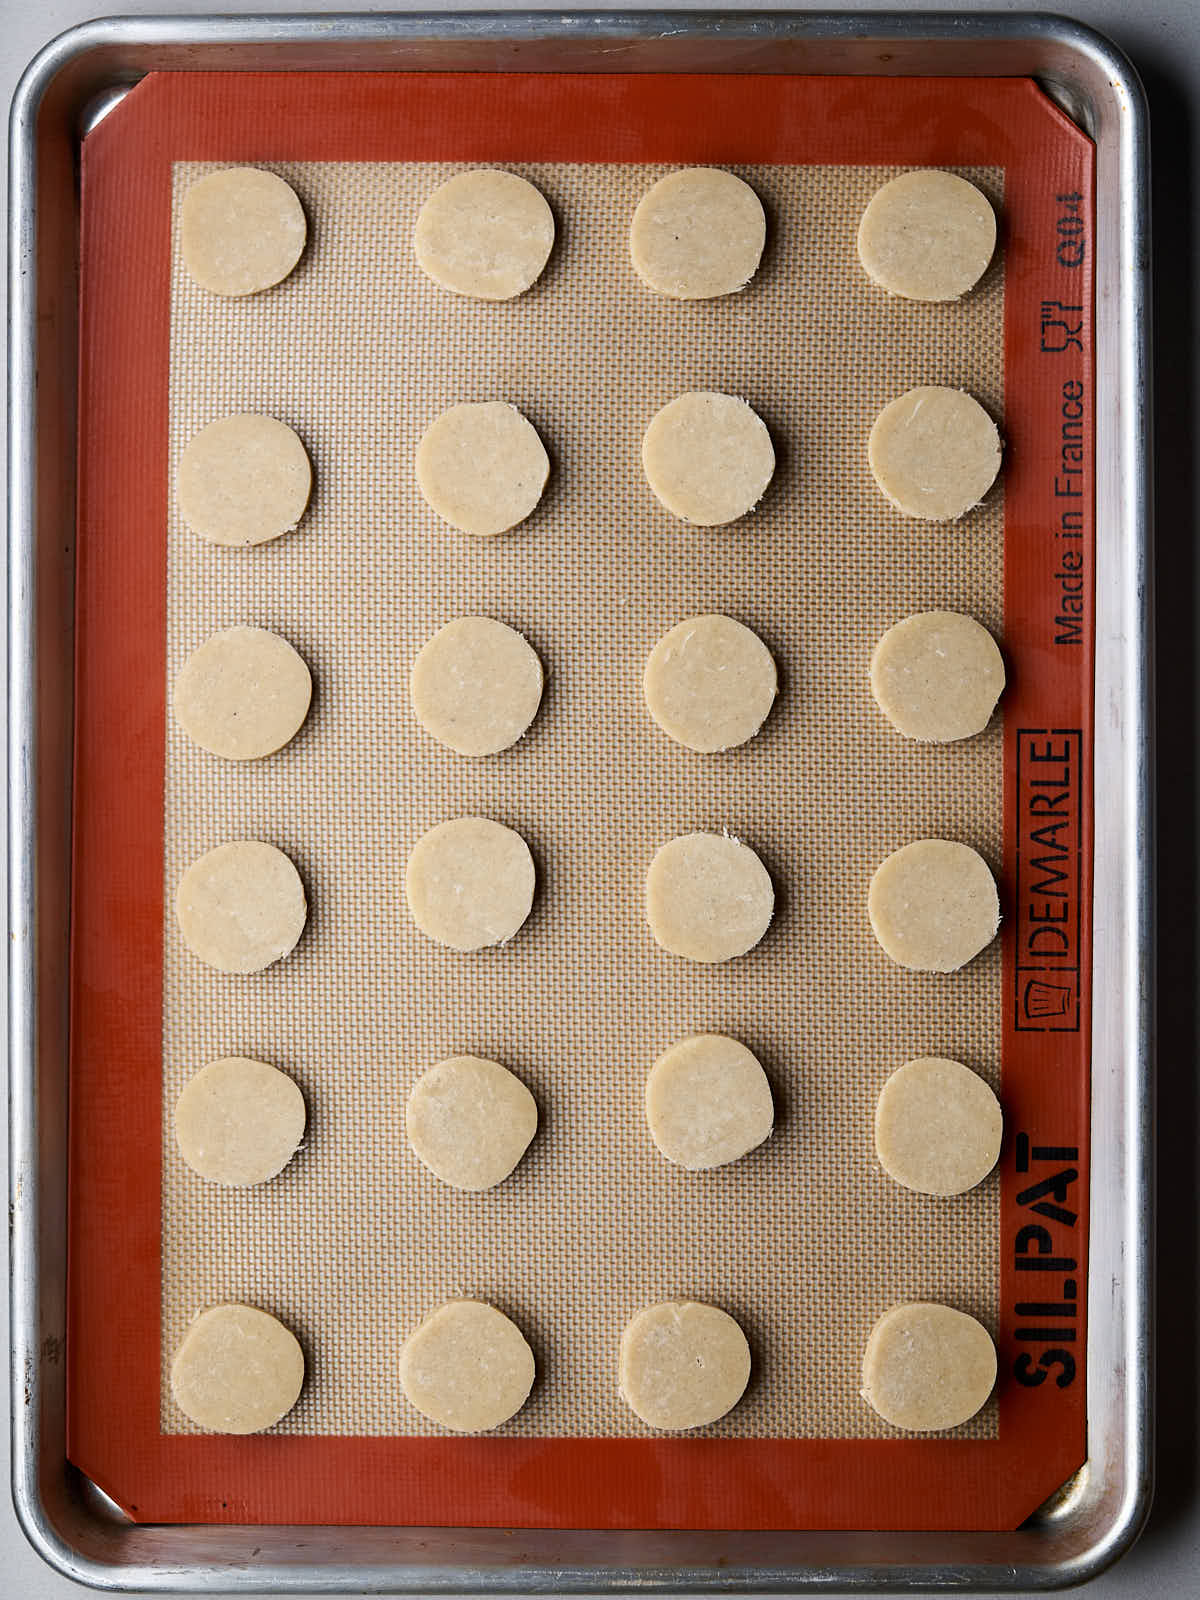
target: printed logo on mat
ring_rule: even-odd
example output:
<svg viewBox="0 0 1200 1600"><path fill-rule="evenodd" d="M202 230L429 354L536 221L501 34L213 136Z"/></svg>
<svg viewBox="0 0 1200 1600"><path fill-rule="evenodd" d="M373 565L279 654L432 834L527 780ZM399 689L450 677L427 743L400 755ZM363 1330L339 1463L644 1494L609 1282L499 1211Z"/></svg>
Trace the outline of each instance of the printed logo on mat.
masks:
<svg viewBox="0 0 1200 1600"><path fill-rule="evenodd" d="M1023 1031L1079 1031L1080 1020L1082 860L1080 807L1083 790L1083 741L1080 729L1018 729L1017 734L1017 844L1015 898L1016 950L1016 1029Z"/></svg>

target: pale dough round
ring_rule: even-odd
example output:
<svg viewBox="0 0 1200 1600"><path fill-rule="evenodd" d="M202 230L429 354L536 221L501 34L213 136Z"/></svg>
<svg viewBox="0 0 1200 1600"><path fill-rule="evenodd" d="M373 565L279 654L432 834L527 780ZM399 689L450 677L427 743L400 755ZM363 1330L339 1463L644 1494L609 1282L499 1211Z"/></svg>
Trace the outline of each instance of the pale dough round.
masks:
<svg viewBox="0 0 1200 1600"><path fill-rule="evenodd" d="M435 282L463 296L501 302L519 295L536 281L548 260L555 238L554 216L544 197L533 185L517 175L496 168L459 173L438 187L423 204L414 230L414 247L419 265Z"/></svg>
<svg viewBox="0 0 1200 1600"><path fill-rule="evenodd" d="M619 1386L624 1399L644 1422L659 1430L688 1430L719 1420L740 1400L750 1376L751 1358L748 1343L738 1323L724 1311L710 1305L685 1301L657 1303L641 1311L626 1325L619 1347Z"/></svg>
<svg viewBox="0 0 1200 1600"><path fill-rule="evenodd" d="M181 516L191 529L209 542L225 546L251 546L270 541L295 528L303 515L311 494L312 474L308 456L298 436L282 422L265 415L243 414L214 420L191 439L182 451L178 467L177 496Z"/></svg>
<svg viewBox="0 0 1200 1600"><path fill-rule="evenodd" d="M879 1160L891 1177L904 1186L921 1194L960 1195L983 1181L999 1159L1002 1134L1002 1112L996 1096L983 1079L962 1064L945 1058L925 1057L908 1061L891 1075L880 1094L875 1115L875 1142Z"/></svg>
<svg viewBox="0 0 1200 1600"><path fill-rule="evenodd" d="M302 1349L292 1332L274 1317L252 1306L224 1303L204 1311L193 1320L175 1356L171 1371L171 1390L177 1406L194 1422L211 1433L252 1434L275 1425L295 1404L303 1384L305 1367Z"/></svg>
<svg viewBox="0 0 1200 1600"><path fill-rule="evenodd" d="M497 1062L473 1056L459 1056L436 1064L417 1080L407 1100L405 1118L407 1137L416 1155L439 1179L460 1190L481 1191L496 1186L514 1170L535 1134L539 1117L536 1102L523 1083Z"/></svg>
<svg viewBox="0 0 1200 1600"><path fill-rule="evenodd" d="M531 911L535 883L535 866L527 845L517 832L489 819L473 816L439 823L420 838L410 854L405 877L406 898L416 923L429 938L458 951L472 951L504 943L513 937Z"/></svg>
<svg viewBox="0 0 1200 1600"><path fill-rule="evenodd" d="M287 856L273 846L257 841L238 841L219 846L193 862L181 877L176 896L176 915L186 944L202 961L222 972L244 974L259 972L290 953L302 934L307 916L306 896L299 874Z"/></svg>
<svg viewBox="0 0 1200 1600"><path fill-rule="evenodd" d="M763 208L754 190L734 174L715 168L693 168L672 172L657 181L638 203L631 225L630 246L634 268L650 287L671 298L690 300L719 297L743 289L756 272L765 243L766 223Z"/></svg>
<svg viewBox="0 0 1200 1600"><path fill-rule="evenodd" d="M311 699L312 681L308 666L287 641L266 629L235 626L212 635L190 655L177 676L173 698L174 717L185 733L206 751L228 759L241 761L268 756L290 742L306 718Z"/></svg>
<svg viewBox="0 0 1200 1600"><path fill-rule="evenodd" d="M966 844L944 840L922 840L899 849L885 859L873 875L868 896L868 911L874 934L887 955L901 966L918 971L949 972L958 970L988 946L999 929L1000 911L996 884L984 859Z"/></svg>
<svg viewBox="0 0 1200 1600"><path fill-rule="evenodd" d="M478 757L500 752L520 739L537 713L543 689L543 670L537 654L519 633L502 623L486 617L472 616L449 621L423 646L413 666L410 683L414 711L422 725L436 740L462 755Z"/></svg>
<svg viewBox="0 0 1200 1600"><path fill-rule="evenodd" d="M885 1421L910 1432L934 1432L956 1427L976 1414L989 1398L997 1375L996 1351L988 1331L971 1316L938 1303L916 1303L897 1306L877 1320L868 1340L863 1362L863 1397Z"/></svg>
<svg viewBox="0 0 1200 1600"><path fill-rule="evenodd" d="M647 919L656 942L668 951L701 963L716 963L742 955L763 939L774 913L774 892L768 872L753 849L727 835L697 832L671 839L656 852L647 875Z"/></svg>
<svg viewBox="0 0 1200 1600"><path fill-rule="evenodd" d="M645 1095L646 1117L655 1144L667 1159L693 1172L733 1163L768 1138L773 1128L774 1109L770 1086L757 1058L740 1042L724 1035L695 1035L677 1043L657 1060L647 1080Z"/></svg>
<svg viewBox="0 0 1200 1600"><path fill-rule="evenodd" d="M908 738L930 742L948 742L970 737L986 728L1006 681L1002 655L990 633L970 616L955 612L933 611L910 616L889 629L878 642L870 664L870 684L875 700L895 727Z"/></svg>
<svg viewBox="0 0 1200 1600"><path fill-rule="evenodd" d="M549 476L549 457L536 430L516 408L506 402L460 403L441 413L424 433L416 452L415 467L419 490L436 514L458 530L486 538L501 534L525 520L538 505Z"/></svg>
<svg viewBox="0 0 1200 1600"><path fill-rule="evenodd" d="M657 724L676 742L698 752L718 752L740 745L754 736L769 713L777 691L777 670L769 650L756 634L734 619L721 615L702 615L683 621L664 634L651 651L644 670L643 689L648 709Z"/></svg>
<svg viewBox="0 0 1200 1600"><path fill-rule="evenodd" d="M718 526L737 520L758 504L773 477L775 457L769 433L761 419L744 400L718 392L698 391L682 394L658 411L644 434L642 453L645 475L654 494L673 515L697 526Z"/></svg>
<svg viewBox="0 0 1200 1600"><path fill-rule="evenodd" d="M957 520L984 498L999 472L1002 445L995 423L979 403L963 391L940 386L921 386L904 393L883 409L871 429L868 448L869 466L883 494L902 514L926 521L940 522Z"/></svg>
<svg viewBox="0 0 1200 1600"><path fill-rule="evenodd" d="M242 297L269 288L289 275L297 263L306 243L306 220L301 204L292 188L278 175L255 168L234 168L210 174L189 185L181 206L181 245L184 262L191 277L202 287L223 296Z"/></svg>
<svg viewBox="0 0 1200 1600"><path fill-rule="evenodd" d="M300 1144L306 1124L306 1109L302 1093L292 1079L268 1064L250 1058L232 1057L210 1062L190 1079L176 1103L174 1118L176 1139L182 1157L199 1175L225 1186L246 1187L269 1181L284 1168Z"/></svg>
<svg viewBox="0 0 1200 1600"><path fill-rule="evenodd" d="M399 1368L401 1386L412 1405L431 1421L461 1434L492 1430L511 1418L526 1402L535 1378L535 1358L521 1330L507 1317L487 1303L465 1300L447 1303L426 1317L402 1349Z"/></svg>
<svg viewBox="0 0 1200 1600"><path fill-rule="evenodd" d="M888 292L912 300L931 302L956 300L974 286L989 265L996 243L996 218L988 199L969 181L946 171L929 169L902 174L883 186L871 200L860 222L857 241L859 257L869 277Z"/></svg>

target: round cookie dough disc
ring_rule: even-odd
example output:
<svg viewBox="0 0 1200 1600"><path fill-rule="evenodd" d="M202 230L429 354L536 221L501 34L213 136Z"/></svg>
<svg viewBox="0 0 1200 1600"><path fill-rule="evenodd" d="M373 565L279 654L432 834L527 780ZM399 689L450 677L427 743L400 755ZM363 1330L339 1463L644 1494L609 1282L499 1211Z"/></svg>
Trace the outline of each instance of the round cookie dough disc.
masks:
<svg viewBox="0 0 1200 1600"><path fill-rule="evenodd" d="M437 188L424 203L415 226L414 247L419 265L433 280L460 295L498 302L513 298L528 289L541 274L554 243L555 225L551 209L539 191L523 178L503 170L485 169L457 174Z"/></svg>
<svg viewBox="0 0 1200 1600"><path fill-rule="evenodd" d="M644 673L643 686L647 706L656 723L676 742L698 752L720 752L752 739L771 709L777 690L777 672L770 651L752 631L730 617L705 614L680 623L664 634L651 651Z"/></svg>
<svg viewBox="0 0 1200 1600"><path fill-rule="evenodd" d="M711 1305L683 1301L658 1303L643 1310L627 1324L620 1343L619 1380L622 1396L641 1419L655 1429L686 1430L714 1422L731 1410L743 1395L751 1370L750 1350L743 1331L733 1317Z"/></svg>
<svg viewBox="0 0 1200 1600"><path fill-rule="evenodd" d="M535 884L535 867L527 845L517 832L487 818L467 817L438 824L419 839L408 860L405 881L406 898L416 923L427 936L458 951L472 951L506 942L518 931L531 909Z"/></svg>
<svg viewBox="0 0 1200 1600"><path fill-rule="evenodd" d="M213 421L190 440L180 456L177 484L178 505L186 525L209 542L225 546L251 546L270 541L295 528L307 507L312 485L311 466L302 442L290 428L272 417L244 413Z"/></svg>
<svg viewBox="0 0 1200 1600"><path fill-rule="evenodd" d="M965 965L990 943L999 929L1000 915L998 895L993 875L979 854L964 844L942 840L921 840L895 851L876 869L868 893L868 911L874 934L887 955L901 966L918 971L953 972Z"/></svg>
<svg viewBox="0 0 1200 1600"><path fill-rule="evenodd" d="M503 402L461 403L441 413L427 429L416 451L415 468L420 491L436 514L458 530L484 537L499 535L526 519L539 503L549 475L549 457L533 425L513 406Z"/></svg>
<svg viewBox="0 0 1200 1600"><path fill-rule="evenodd" d="M773 887L765 866L750 847L725 835L697 832L671 839L656 852L647 875L647 919L657 944L676 954L701 963L716 963L742 955L761 940L771 921L774 905Z"/></svg>
<svg viewBox="0 0 1200 1600"><path fill-rule="evenodd" d="M189 1080L177 1102L174 1116L176 1139L181 1154L189 1166L206 1179L228 1186L246 1187L262 1183L277 1175L293 1156L305 1131L306 1109L302 1093L290 1077L261 1061L233 1056L207 1064Z"/></svg>
<svg viewBox="0 0 1200 1600"><path fill-rule="evenodd" d="M974 286L990 262L996 243L996 218L989 201L974 185L953 173L929 169L901 174L882 187L874 196L861 219L857 241L860 260L871 279L890 293L912 300L931 302L956 300Z"/></svg>
<svg viewBox="0 0 1200 1600"><path fill-rule="evenodd" d="M266 289L289 275L299 259L306 241L306 221L300 202L291 187L275 174L255 168L235 168L216 172L194 182L185 193L181 209L181 245L184 262L191 277L202 287L223 296L241 297Z"/></svg>
<svg viewBox="0 0 1200 1600"><path fill-rule="evenodd" d="M198 859L183 873L176 895L176 914L186 944L202 961L222 972L245 974L258 972L290 953L303 931L307 916L307 903L301 878L289 858L275 847L256 841L237 841L217 847Z"/></svg>
<svg viewBox="0 0 1200 1600"><path fill-rule="evenodd" d="M693 168L669 173L654 184L637 205L631 225L630 246L634 268L650 287L671 298L690 300L718 297L744 288L757 270L765 242L766 224L762 205L753 189L732 173L713 168Z"/></svg>
<svg viewBox="0 0 1200 1600"><path fill-rule="evenodd" d="M306 663L285 640L264 628L235 627L213 634L190 655L176 679L173 701L174 714L182 730L203 749L222 757L238 761L266 757L288 743L304 722L311 700L312 680Z"/></svg>
<svg viewBox="0 0 1200 1600"><path fill-rule="evenodd" d="M914 1303L895 1307L878 1320L869 1337L863 1361L863 1398L888 1422L909 1432L934 1432L956 1427L976 1414L989 1398L998 1368L995 1347L985 1328L971 1316L938 1303Z"/></svg>
<svg viewBox="0 0 1200 1600"><path fill-rule="evenodd" d="M948 742L970 737L987 726L1006 681L1002 656L990 633L971 617L955 612L934 611L914 615L894 625L880 639L871 659L870 680L873 697L897 730L909 738L931 742Z"/></svg>
<svg viewBox="0 0 1200 1600"><path fill-rule="evenodd" d="M461 1056L438 1063L420 1076L409 1095L405 1116L407 1137L416 1155L441 1180L462 1191L482 1191L497 1185L513 1171L530 1143L537 1128L538 1114L535 1100L523 1083L497 1062L472 1056Z"/></svg>
<svg viewBox="0 0 1200 1600"><path fill-rule="evenodd" d="M410 686L414 710L423 727L438 741L461 755L478 757L496 753L512 745L523 735L539 709L543 686L543 671L536 653L517 631L491 618L471 616L449 622L423 646L412 668Z"/></svg>
<svg viewBox="0 0 1200 1600"><path fill-rule="evenodd" d="M294 1335L279 1320L256 1308L239 1304L222 1304L204 1311L192 1321L171 1366L171 1390L177 1406L194 1422L208 1431L237 1435L257 1432L276 1424L296 1403L303 1383L305 1367L302 1350Z"/></svg>
<svg viewBox="0 0 1200 1600"><path fill-rule="evenodd" d="M492 1306L476 1301L456 1301L443 1305L424 1320L405 1345L400 1358L400 1383L409 1401L428 1419L457 1433L490 1431L511 1418L526 1402L534 1381L536 1361L519 1327Z"/></svg>
<svg viewBox="0 0 1200 1600"><path fill-rule="evenodd" d="M772 1132L774 1110L770 1086L759 1062L745 1046L731 1038L712 1034L692 1036L677 1043L657 1060L647 1080L645 1095L646 1116L655 1145L667 1159L693 1172L732 1163L763 1142Z"/></svg>
<svg viewBox="0 0 1200 1600"><path fill-rule="evenodd" d="M870 433L868 454L871 471L884 495L904 515L932 522L956 521L985 497L1000 470L1001 442L995 423L979 403L966 393L946 387L923 386L908 391L886 406L877 418Z"/></svg>
<svg viewBox="0 0 1200 1600"><path fill-rule="evenodd" d="M771 481L776 460L766 425L744 400L715 391L686 392L664 406L652 419L644 436L642 453L645 475L654 494L672 514L694 525L709 527L732 523L757 505Z"/></svg>
<svg viewBox="0 0 1200 1600"><path fill-rule="evenodd" d="M909 1189L925 1194L956 1195L971 1189L989 1174L999 1157L1002 1133L1002 1113L996 1096L984 1080L957 1061L928 1056L907 1062L891 1075L880 1094L875 1115L875 1143L880 1162L891 1177Z"/></svg>

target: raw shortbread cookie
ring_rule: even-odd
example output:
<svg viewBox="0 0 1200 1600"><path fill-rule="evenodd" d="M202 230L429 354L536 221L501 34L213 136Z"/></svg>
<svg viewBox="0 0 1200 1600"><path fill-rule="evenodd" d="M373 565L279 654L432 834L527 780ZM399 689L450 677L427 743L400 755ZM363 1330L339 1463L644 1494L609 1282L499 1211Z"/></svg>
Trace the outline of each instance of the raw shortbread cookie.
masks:
<svg viewBox="0 0 1200 1600"><path fill-rule="evenodd" d="M988 1399L996 1379L997 1361L994 1343L984 1327L971 1316L938 1303L914 1303L896 1307L880 1318L871 1331L864 1356L862 1397L889 1423L911 1432L931 1432L954 1428L976 1414Z"/></svg>
<svg viewBox="0 0 1200 1600"><path fill-rule="evenodd" d="M736 520L756 506L770 483L776 462L767 426L745 401L716 391L685 392L662 408L650 422L643 439L642 457L645 474L654 495L676 516L697 526L719 526Z"/></svg>
<svg viewBox="0 0 1200 1600"><path fill-rule="evenodd" d="M484 537L499 535L526 519L538 505L549 475L550 461L538 433L517 408L504 402L460 403L441 413L424 433L416 452L415 467L419 489L435 513L458 530Z"/></svg>
<svg viewBox="0 0 1200 1600"><path fill-rule="evenodd" d="M725 1312L710 1305L684 1301L659 1303L643 1310L629 1322L622 1335L619 1358L619 1382L622 1396L644 1422L663 1431L692 1429L719 1420L741 1399L752 1369L749 1346L739 1324Z"/></svg>
<svg viewBox="0 0 1200 1600"><path fill-rule="evenodd" d="M466 817L438 824L419 839L408 860L405 881L406 898L416 923L431 938L458 951L472 951L506 942L517 932L531 910L535 883L535 865L525 841L513 830L483 817Z"/></svg>
<svg viewBox="0 0 1200 1600"><path fill-rule="evenodd" d="M313 478L308 456L298 436L282 422L264 415L242 414L214 420L190 440L180 455L176 493L181 514L188 527L210 542L226 546L250 546L270 541L295 528L308 505Z"/></svg>
<svg viewBox="0 0 1200 1600"><path fill-rule="evenodd" d="M176 914L186 944L202 961L222 972L246 974L260 971L291 952L304 929L307 916L306 896L298 872L287 856L273 846L257 841L236 841L215 848L198 859L183 873L176 895Z"/></svg>
<svg viewBox="0 0 1200 1600"><path fill-rule="evenodd" d="M638 204L631 224L630 247L634 268L651 288L673 298L689 300L719 297L744 288L757 269L765 243L766 225L762 205L753 189L732 173L712 168L693 168L670 173L654 184Z"/></svg>
<svg viewBox="0 0 1200 1600"><path fill-rule="evenodd" d="M181 245L184 262L191 277L202 287L223 296L240 297L269 288L290 274L299 259L306 241L306 221L300 202L291 187L275 174L255 168L235 168L211 174L194 182L185 193L181 209Z"/></svg>
<svg viewBox="0 0 1200 1600"><path fill-rule="evenodd" d="M991 634L971 617L956 612L934 611L914 615L890 627L876 646L869 669L873 697L895 727L908 738L932 742L949 742L972 736L987 726L1006 681L1002 656Z"/></svg>
<svg viewBox="0 0 1200 1600"><path fill-rule="evenodd" d="M231 760L246 760L269 756L290 741L305 720L311 700L312 682L308 666L287 641L266 629L235 626L212 635L188 657L176 680L173 701L174 716L185 733L206 751Z"/></svg>
<svg viewBox="0 0 1200 1600"><path fill-rule="evenodd" d="M871 279L890 293L913 300L930 302L956 300L974 286L990 262L996 242L996 219L989 201L973 184L953 173L928 169L902 174L883 186L874 196L861 219L857 241L860 260Z"/></svg>
<svg viewBox="0 0 1200 1600"><path fill-rule="evenodd" d="M257 1432L276 1424L296 1404L304 1379L305 1365L302 1350L294 1335L279 1320L256 1308L239 1304L221 1304L200 1313L190 1325L171 1366L171 1390L176 1403L193 1422L214 1433L245 1434Z"/></svg>
<svg viewBox="0 0 1200 1600"><path fill-rule="evenodd" d="M868 896L868 911L874 934L887 955L901 966L920 971L950 972L958 970L982 951L997 934L1000 918L998 894L993 876L983 859L967 845L945 840L922 840L904 847L887 857L873 875Z"/></svg>
<svg viewBox="0 0 1200 1600"><path fill-rule="evenodd" d="M174 1120L177 1144L185 1162L203 1177L226 1186L247 1187L268 1181L284 1168L300 1144L306 1121L306 1109L302 1093L290 1077L265 1063L250 1058L232 1057L210 1062L190 1079L176 1103Z"/></svg>
<svg viewBox="0 0 1200 1600"><path fill-rule="evenodd" d="M762 939L771 921L775 896L768 872L752 848L727 835L697 832L672 839L657 850L647 875L647 917L654 938L664 949L697 962L716 963L744 954Z"/></svg>
<svg viewBox="0 0 1200 1600"><path fill-rule="evenodd" d="M649 653L642 684L647 706L656 723L675 741L697 752L717 752L742 744L755 735L771 709L777 690L777 674L772 655L757 635L734 619L720 615L703 615L681 622L664 635Z"/></svg>
<svg viewBox="0 0 1200 1600"><path fill-rule="evenodd" d="M538 711L543 687L543 670L537 654L519 633L502 623L486 617L463 617L447 623L423 646L412 668L410 687L414 710L421 724L435 739L463 756L484 756L502 751L520 739Z"/></svg>
<svg viewBox="0 0 1200 1600"><path fill-rule="evenodd" d="M645 1086L646 1119L656 1146L667 1159L691 1171L708 1170L737 1160L769 1137L773 1126L773 1099L767 1078L755 1056L738 1040L709 1033L683 1039L656 1060Z"/></svg>
<svg viewBox="0 0 1200 1600"><path fill-rule="evenodd" d="M980 502L992 486L1001 465L1001 442L995 423L979 403L963 391L940 386L921 386L906 392L883 409L871 429L868 448L869 466L883 494L902 514L929 522L955 521Z"/></svg>
<svg viewBox="0 0 1200 1600"><path fill-rule="evenodd" d="M519 1328L496 1308L476 1300L448 1302L425 1319L406 1343L400 1357L399 1378L406 1397L425 1417L455 1432L472 1433L495 1429L522 1408L531 1390L535 1374L534 1355Z"/></svg>
<svg viewBox="0 0 1200 1600"><path fill-rule="evenodd" d="M485 169L457 174L434 191L423 205L414 230L414 247L419 265L433 280L456 293L473 298L496 301L511 299L528 289L541 274L554 243L555 225L551 209L539 191L523 178L503 170Z"/></svg>
<svg viewBox="0 0 1200 1600"><path fill-rule="evenodd" d="M539 1120L536 1102L524 1084L497 1062L472 1056L461 1056L437 1063L419 1078L410 1093L405 1112L406 1134L416 1155L438 1178L460 1190L481 1191L497 1185L513 1171L533 1138Z"/></svg>
<svg viewBox="0 0 1200 1600"><path fill-rule="evenodd" d="M984 1180L999 1158L1002 1133L1002 1112L994 1092L979 1076L960 1063L945 1058L927 1057L908 1061L891 1075L880 1094L875 1115L875 1142L879 1160L891 1177L909 1189L925 1194L954 1195L965 1192Z"/></svg>

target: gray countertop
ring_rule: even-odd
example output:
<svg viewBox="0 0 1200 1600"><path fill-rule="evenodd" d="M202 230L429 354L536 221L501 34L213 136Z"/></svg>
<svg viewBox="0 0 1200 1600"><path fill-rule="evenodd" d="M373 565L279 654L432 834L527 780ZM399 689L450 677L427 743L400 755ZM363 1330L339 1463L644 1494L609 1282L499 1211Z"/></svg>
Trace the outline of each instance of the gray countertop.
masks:
<svg viewBox="0 0 1200 1600"><path fill-rule="evenodd" d="M1197 769L1198 700L1195 616L1200 595L1200 568L1194 548L1200 510L1200 275L1196 260L1200 209L1200 0L1067 0L1053 7L1105 32L1130 55L1146 82L1151 110L1155 268L1157 491L1159 762L1159 855L1162 866L1159 911L1160 1192L1158 1490L1148 1530L1129 1556L1089 1587L1094 1596L1170 1599L1200 1595L1200 1233L1194 1176L1200 1147L1200 1096L1197 1089L1197 1036L1200 1029L1200 922L1196 841L1200 816ZM331 6L296 0L281 5L265 0L114 0L110 8L90 0L0 0L0 92L6 105L24 64L55 34L106 11L141 14L485 9L486 4L381 5L345 0ZM0 1500L0 1600L63 1600L86 1591L47 1568L26 1543L7 1496ZM896 10L1023 11L1031 5L907 4L891 0ZM774 9L724 0L725 11ZM827 0L816 10L868 10ZM0 1392L7 1433L8 1384ZM589 9L623 9L597 0Z"/></svg>

